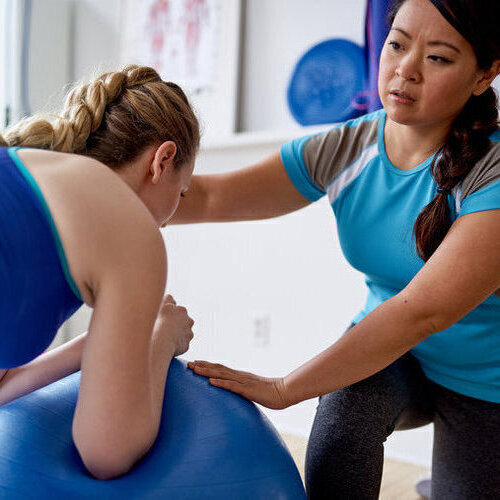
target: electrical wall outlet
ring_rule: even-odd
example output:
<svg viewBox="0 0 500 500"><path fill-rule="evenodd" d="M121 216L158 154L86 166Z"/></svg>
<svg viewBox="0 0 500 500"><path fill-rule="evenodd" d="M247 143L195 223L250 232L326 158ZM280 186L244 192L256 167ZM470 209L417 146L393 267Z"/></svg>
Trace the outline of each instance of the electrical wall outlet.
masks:
<svg viewBox="0 0 500 500"><path fill-rule="evenodd" d="M264 347L270 345L271 323L271 318L269 314L258 314L254 316L253 342L255 346Z"/></svg>

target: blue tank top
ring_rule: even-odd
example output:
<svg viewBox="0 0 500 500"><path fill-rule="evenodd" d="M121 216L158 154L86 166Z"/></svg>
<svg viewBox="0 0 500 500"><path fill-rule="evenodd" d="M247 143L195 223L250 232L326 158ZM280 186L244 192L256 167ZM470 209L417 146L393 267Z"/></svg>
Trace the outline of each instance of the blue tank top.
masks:
<svg viewBox="0 0 500 500"><path fill-rule="evenodd" d="M34 179L18 157L15 148L0 148L0 368L4 369L22 365L37 357L48 347L62 324L83 304L74 281L71 277L62 245L55 225L42 193Z"/></svg>

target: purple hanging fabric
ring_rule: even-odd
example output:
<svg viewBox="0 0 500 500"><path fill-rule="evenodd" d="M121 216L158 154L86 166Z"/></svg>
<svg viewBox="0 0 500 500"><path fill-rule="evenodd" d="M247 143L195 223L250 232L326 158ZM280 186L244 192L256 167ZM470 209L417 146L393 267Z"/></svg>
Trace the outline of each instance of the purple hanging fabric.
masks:
<svg viewBox="0 0 500 500"><path fill-rule="evenodd" d="M378 75L378 68L381 50L390 28L387 24L387 15L394 0L367 0L365 31L365 51L367 74L367 79L365 92L359 97L364 99L366 107L366 112L372 112L382 107L377 91Z"/></svg>

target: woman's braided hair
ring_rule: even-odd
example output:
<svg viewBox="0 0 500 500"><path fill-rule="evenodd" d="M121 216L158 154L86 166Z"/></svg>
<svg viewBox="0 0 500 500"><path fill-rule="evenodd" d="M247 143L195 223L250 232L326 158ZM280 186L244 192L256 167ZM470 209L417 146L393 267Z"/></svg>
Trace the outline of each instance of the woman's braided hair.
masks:
<svg viewBox="0 0 500 500"><path fill-rule="evenodd" d="M199 124L186 96L179 86L170 82L164 82L153 68L143 66L129 65L119 72L111 72L103 74L91 82L77 86L67 96L61 116L37 115L22 120L8 129L2 138L0 134L0 146L23 146L84 155L94 158L117 170L123 163L134 159L148 146L171 140L178 146L174 164L179 167L188 161L196 154L200 139Z"/></svg>
<svg viewBox="0 0 500 500"><path fill-rule="evenodd" d="M494 90L491 86L481 96L472 95L453 123L444 144L431 165L431 171L439 189L433 200L421 211L414 225L414 232L418 254L426 262L441 243L451 226L451 218L447 194L465 178L472 168L488 151L491 146L489 137L498 127L498 100ZM497 26L500 15L500 0L430 0L449 22L467 39L474 49L479 69L489 69L494 61L500 58L500 31ZM406 0L396 0L389 15L389 23L391 26L397 13Z"/></svg>

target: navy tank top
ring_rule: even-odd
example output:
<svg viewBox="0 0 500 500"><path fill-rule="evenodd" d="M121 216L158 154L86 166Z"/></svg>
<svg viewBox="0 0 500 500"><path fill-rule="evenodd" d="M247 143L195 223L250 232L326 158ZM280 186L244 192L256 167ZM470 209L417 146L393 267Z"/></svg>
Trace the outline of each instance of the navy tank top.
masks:
<svg viewBox="0 0 500 500"><path fill-rule="evenodd" d="M34 179L18 157L16 148L2 148L0 150L0 368L4 369L23 365L41 354L50 344L62 323L82 305L80 294L71 276L60 238L44 197Z"/></svg>

